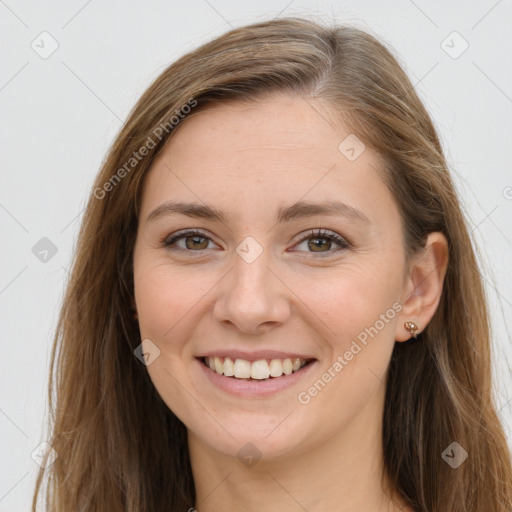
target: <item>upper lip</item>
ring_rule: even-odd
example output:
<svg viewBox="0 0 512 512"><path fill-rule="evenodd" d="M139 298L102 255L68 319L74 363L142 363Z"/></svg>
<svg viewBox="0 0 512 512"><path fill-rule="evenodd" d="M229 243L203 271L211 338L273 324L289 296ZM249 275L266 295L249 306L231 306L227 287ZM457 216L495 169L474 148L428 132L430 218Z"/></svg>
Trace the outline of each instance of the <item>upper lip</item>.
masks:
<svg viewBox="0 0 512 512"><path fill-rule="evenodd" d="M228 357L234 360L239 359L243 359L252 362L259 360L274 359L297 359L310 360L315 359L313 356L295 353L272 350L262 350L251 352L246 352L238 350L212 350L201 354L195 357L201 358L204 357Z"/></svg>

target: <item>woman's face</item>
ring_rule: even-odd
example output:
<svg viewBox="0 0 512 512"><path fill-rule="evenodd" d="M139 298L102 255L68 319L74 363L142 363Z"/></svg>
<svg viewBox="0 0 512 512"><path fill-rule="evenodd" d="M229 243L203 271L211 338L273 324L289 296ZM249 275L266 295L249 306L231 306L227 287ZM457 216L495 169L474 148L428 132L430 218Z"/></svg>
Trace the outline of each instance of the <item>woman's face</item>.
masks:
<svg viewBox="0 0 512 512"><path fill-rule="evenodd" d="M406 276L400 217L394 200L376 171L380 164L378 158L346 129L331 126L317 102L277 95L269 100L252 104L235 102L211 107L186 120L154 162L145 182L134 259L135 300L149 375L162 399L187 427L190 438L218 455L243 456L245 449L267 458L308 450L358 424L359 434L380 425L385 387L385 375L398 330L404 327L400 312ZM215 371L206 366L203 356L219 357ZM296 369L307 360L301 369L288 375L297 357Z"/></svg>

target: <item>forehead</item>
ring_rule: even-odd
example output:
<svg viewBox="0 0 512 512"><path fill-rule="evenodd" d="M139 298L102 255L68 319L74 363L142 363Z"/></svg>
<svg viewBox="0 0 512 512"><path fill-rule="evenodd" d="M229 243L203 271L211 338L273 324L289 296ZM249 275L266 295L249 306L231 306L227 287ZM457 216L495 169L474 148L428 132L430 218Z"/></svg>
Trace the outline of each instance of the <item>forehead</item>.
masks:
<svg viewBox="0 0 512 512"><path fill-rule="evenodd" d="M350 133L342 121L334 126L332 120L326 114L325 107L316 100L282 95L276 95L268 98L250 102L237 101L203 106L186 119L169 142L169 149L175 158L182 157L193 149L193 155L187 154L188 159L194 156L201 158L229 160L233 163L243 163L244 168L252 169L244 158L255 151L261 151L277 162L299 159L308 154L312 158L330 153L337 156L339 143Z"/></svg>
<svg viewBox="0 0 512 512"><path fill-rule="evenodd" d="M334 125L331 116L326 115L325 107L312 100L299 97L278 96L255 102L233 102L204 106L183 122L153 163L146 180L142 212L170 199L200 200L210 204L220 202L229 206L269 208L275 209L276 204L290 204L301 199L314 200L344 199L349 203L363 203L370 198L378 198L385 203L392 199L377 171L381 163L379 158L350 132L341 119Z"/></svg>

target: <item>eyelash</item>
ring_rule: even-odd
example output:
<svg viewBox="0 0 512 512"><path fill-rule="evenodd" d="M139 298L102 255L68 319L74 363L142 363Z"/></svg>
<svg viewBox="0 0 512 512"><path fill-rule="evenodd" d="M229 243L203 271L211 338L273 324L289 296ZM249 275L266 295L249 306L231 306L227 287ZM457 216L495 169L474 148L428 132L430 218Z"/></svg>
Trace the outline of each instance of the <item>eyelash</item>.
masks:
<svg viewBox="0 0 512 512"><path fill-rule="evenodd" d="M344 238L334 232L320 229L314 229L316 230L311 230L299 239L295 244L299 244L311 238L322 238L337 243L340 247L339 249L316 253L312 251L292 251L295 252L309 252L312 254L317 254L321 257L329 256L342 250L350 248L351 244ZM189 256L194 257L194 255L189 253L200 253L205 251L207 249L197 250L192 250L180 248L173 248L170 246L180 239L194 236L198 236L209 240L213 242L207 234L198 230L186 230L175 233L171 238L167 237L162 240L162 246L166 247L167 249L181 251L189 254Z"/></svg>

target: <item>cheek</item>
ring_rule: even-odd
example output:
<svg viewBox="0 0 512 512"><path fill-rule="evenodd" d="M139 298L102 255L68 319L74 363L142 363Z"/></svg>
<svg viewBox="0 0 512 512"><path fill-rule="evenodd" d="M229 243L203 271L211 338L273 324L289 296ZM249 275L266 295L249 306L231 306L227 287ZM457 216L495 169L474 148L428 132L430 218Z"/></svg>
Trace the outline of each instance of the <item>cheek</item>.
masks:
<svg viewBox="0 0 512 512"><path fill-rule="evenodd" d="M398 268L391 267L383 268L379 265L370 264L368 265L348 265L329 275L328 279L313 279L307 288L311 291L309 298L311 306L331 329L339 340L345 340L352 339L366 328L372 326L385 314L387 320L393 320L396 315L393 305L400 296L401 286L401 276ZM385 322L385 326L382 330L386 331L392 327L393 322Z"/></svg>
<svg viewBox="0 0 512 512"><path fill-rule="evenodd" d="M142 261L139 266L135 266L135 298L139 321L141 336L155 340L162 350L174 351L184 345L184 341L190 338L191 331L196 323L192 320L199 315L203 315L208 305L208 294L219 280L218 276L212 272L202 272L182 266L178 268L165 263L149 263L145 266Z"/></svg>
<svg viewBox="0 0 512 512"><path fill-rule="evenodd" d="M301 404L312 404L309 412L324 416L326 409L336 408L338 421L342 423L364 408L374 394L381 388L394 345L395 326L401 306L397 301L400 290L400 276L396 269L388 268L386 273L377 265L355 266L351 267L347 265L328 280L316 280L311 282L310 306L329 329L326 339L328 343L328 356L323 360L319 379L314 379L301 390L302 394L297 397Z"/></svg>
<svg viewBox="0 0 512 512"><path fill-rule="evenodd" d="M158 393L167 406L186 423L191 421L191 406L189 394L180 383L187 382L187 372L182 360L192 356L187 342L193 334L194 324L194 316L201 310L202 298L208 288L203 283L202 279L194 278L191 273L181 269L172 268L168 264L149 262L145 266L143 260L139 260L134 266L135 300L138 314L141 339L149 339L157 345L160 353L146 369Z"/></svg>
<svg viewBox="0 0 512 512"><path fill-rule="evenodd" d="M347 265L329 279L314 285L316 301L312 306L322 313L321 318L330 330L327 336L328 346L328 356L322 365L322 380L329 383L315 404L320 415L322 406L329 403L336 403L343 415L349 416L364 407L370 398L380 387L387 369L395 341L395 328L401 305L396 301L400 296L401 285L400 260L384 269L380 263L374 264L373 260L367 264ZM312 389L312 394L316 393L317 389ZM317 388L322 389L322 382ZM308 389L303 390L309 395Z"/></svg>
<svg viewBox="0 0 512 512"><path fill-rule="evenodd" d="M157 267L147 267L137 271L135 279L135 296L141 334L145 337L154 338L158 341L162 340L166 334L184 313L183 309L186 307L186 300L181 301L177 300L176 289L180 288L179 283L172 283L167 273Z"/></svg>

